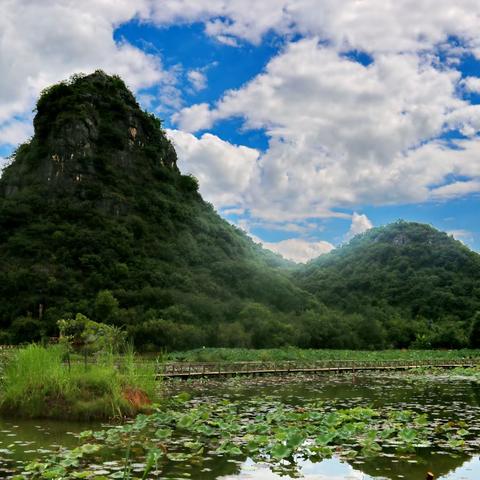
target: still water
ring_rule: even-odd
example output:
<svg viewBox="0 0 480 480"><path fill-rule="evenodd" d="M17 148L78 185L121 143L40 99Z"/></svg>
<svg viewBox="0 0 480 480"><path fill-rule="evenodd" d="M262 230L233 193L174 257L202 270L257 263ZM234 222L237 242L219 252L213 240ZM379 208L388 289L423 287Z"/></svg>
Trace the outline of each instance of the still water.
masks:
<svg viewBox="0 0 480 480"><path fill-rule="evenodd" d="M186 478L210 480L264 480L299 478L320 480L361 479L392 479L422 480L428 471L434 472L436 479L451 480L480 480L480 384L468 377L436 376L382 375L371 374L367 375L324 376L310 377L259 378L254 380L236 379L219 382L180 382L170 385L171 391L187 391L203 401L217 402L222 399L242 400L254 396L275 397L286 404L301 406L305 400L317 399L332 403L339 408L359 405L377 408L385 406L401 410L408 409L427 414L433 422L437 419L457 421L464 420L474 432L478 432L478 439L457 455L437 449L419 449L415 455L391 454L370 459L366 458L346 461L334 457L317 463L298 459L298 477L277 475L268 465L256 464L246 457L229 458L225 455L208 455L200 465L175 462L165 465L159 478ZM0 419L0 478L9 478L21 469L22 462L39 458L63 446L73 447L79 443L75 434L85 429L100 429L102 425L37 421L12 421ZM110 458L101 467L105 472L105 465L109 465L112 475L120 470L122 460Z"/></svg>

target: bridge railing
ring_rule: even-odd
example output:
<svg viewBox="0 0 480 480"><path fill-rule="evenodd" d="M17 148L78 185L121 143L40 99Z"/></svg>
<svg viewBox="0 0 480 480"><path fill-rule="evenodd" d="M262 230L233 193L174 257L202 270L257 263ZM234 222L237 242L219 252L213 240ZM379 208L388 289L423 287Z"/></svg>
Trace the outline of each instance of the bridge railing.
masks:
<svg viewBox="0 0 480 480"><path fill-rule="evenodd" d="M349 369L347 370L365 369L413 367L422 367L480 365L480 357L476 358L458 359L438 359L371 361L341 360L307 361L256 361L234 362L169 362L159 365L159 373L166 376L185 375L195 376L200 375L226 374L230 373L281 372L336 370Z"/></svg>

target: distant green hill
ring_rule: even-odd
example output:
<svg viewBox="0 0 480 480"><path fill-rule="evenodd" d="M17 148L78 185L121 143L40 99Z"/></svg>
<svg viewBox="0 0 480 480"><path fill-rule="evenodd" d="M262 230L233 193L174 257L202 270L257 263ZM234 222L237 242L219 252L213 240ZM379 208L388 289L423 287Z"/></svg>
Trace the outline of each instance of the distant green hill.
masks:
<svg viewBox="0 0 480 480"><path fill-rule="evenodd" d="M425 340L439 346L461 345L467 341L471 322L477 311L480 311L480 255L470 250L460 242L428 225L400 221L384 227L375 228L355 237L347 244L310 262L296 273L298 285L315 295L320 302L348 313L360 313L371 320L368 333L373 336L380 325L397 331L397 346L409 346L419 331L423 332Z"/></svg>
<svg viewBox="0 0 480 480"><path fill-rule="evenodd" d="M297 288L287 276L289 263L255 243L241 231L219 217L210 204L202 201L195 177L181 175L176 165L176 154L156 117L142 111L121 79L98 72L50 87L39 99L34 123L35 134L31 141L19 147L0 181L0 319L4 339L18 341L37 339L44 335L56 335L55 321L60 317L81 312L95 319L125 325L139 344L149 343L177 348L219 343L250 343L244 325L231 323L242 315L256 321L255 312L275 318L276 313L300 312L316 303L310 295Z"/></svg>

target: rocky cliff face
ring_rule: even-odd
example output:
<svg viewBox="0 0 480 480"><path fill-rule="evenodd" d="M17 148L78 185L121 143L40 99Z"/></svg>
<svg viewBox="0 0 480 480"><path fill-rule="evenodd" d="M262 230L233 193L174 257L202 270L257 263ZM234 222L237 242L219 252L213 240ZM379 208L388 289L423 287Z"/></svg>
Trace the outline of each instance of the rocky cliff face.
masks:
<svg viewBox="0 0 480 480"><path fill-rule="evenodd" d="M175 150L161 129L158 119L141 110L136 100L120 78L108 76L100 70L90 75L73 77L70 81L55 85L44 92L38 102L34 124L35 134L31 141L19 147L15 156L16 169L7 168L1 182L1 192L8 197L33 184L43 183L50 190L73 188L91 195L97 181L107 177L128 179L132 181L140 181L166 168L178 173Z"/></svg>

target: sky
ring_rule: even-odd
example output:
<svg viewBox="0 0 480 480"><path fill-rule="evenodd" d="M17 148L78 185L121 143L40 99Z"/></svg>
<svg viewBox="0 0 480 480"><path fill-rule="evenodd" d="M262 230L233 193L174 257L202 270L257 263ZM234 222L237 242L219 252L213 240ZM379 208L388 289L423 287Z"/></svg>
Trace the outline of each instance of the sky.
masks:
<svg viewBox="0 0 480 480"><path fill-rule="evenodd" d="M476 251L480 250L479 194L480 184L480 4L477 0L275 0L81 0L1 0L0 11L0 165L4 165L17 145L31 137L34 104L42 89L77 72L89 73L97 69L121 76L136 95L142 107L158 116L177 151L181 172L198 177L202 195L226 219L245 230L255 241L300 263L327 252L365 230L401 219L426 223L447 232Z"/></svg>

